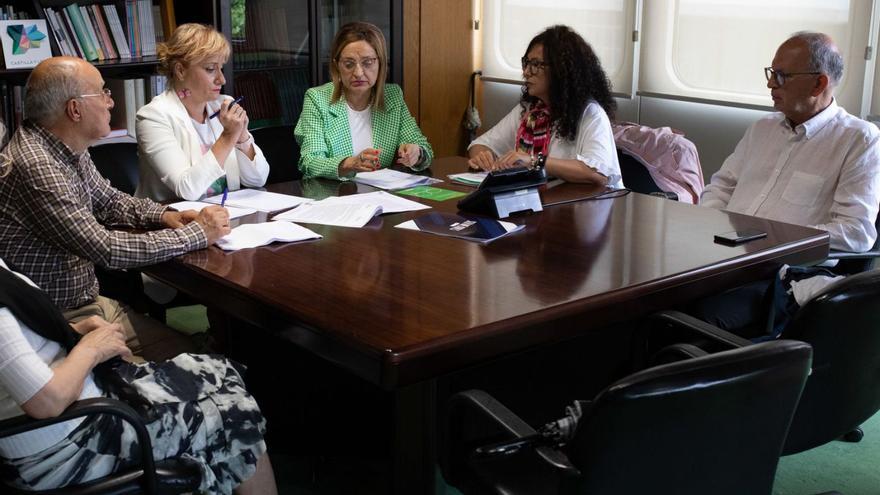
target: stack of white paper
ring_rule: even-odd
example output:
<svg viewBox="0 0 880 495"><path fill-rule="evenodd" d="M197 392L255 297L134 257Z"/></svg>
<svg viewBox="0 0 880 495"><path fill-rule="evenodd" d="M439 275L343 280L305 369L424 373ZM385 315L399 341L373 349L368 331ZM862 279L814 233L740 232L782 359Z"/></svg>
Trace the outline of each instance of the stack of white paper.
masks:
<svg viewBox="0 0 880 495"><path fill-rule="evenodd" d="M430 206L407 199L401 197L384 191L377 191L369 193L355 194L350 195L329 197L321 201L334 204L373 204L381 206L382 210L382 214L386 214L420 210L425 209L430 209Z"/></svg>
<svg viewBox="0 0 880 495"><path fill-rule="evenodd" d="M270 192L253 189L243 189L236 191L232 191L228 193L225 205L246 208L250 208L265 212L277 211L293 207L308 201L308 199L291 195ZM205 202L216 204L220 204L222 200L222 195L215 195L204 199Z"/></svg>
<svg viewBox="0 0 880 495"><path fill-rule="evenodd" d="M213 205L210 203L200 202L194 201L183 201L167 205L179 211L190 210L201 211L204 207ZM232 207L227 204L225 207L229 214L230 219L233 219L255 213L257 210L249 208L244 208Z"/></svg>
<svg viewBox="0 0 880 495"><path fill-rule="evenodd" d="M473 186L479 186L488 174L488 172L470 172L466 173L449 174L448 178L454 182L466 185Z"/></svg>
<svg viewBox="0 0 880 495"><path fill-rule="evenodd" d="M364 204L328 203L324 201L303 204L293 209L277 215L271 219L280 221L310 223L346 227L362 227L378 214L382 212L382 207L374 204Z"/></svg>
<svg viewBox="0 0 880 495"><path fill-rule="evenodd" d="M424 185L442 182L442 180L429 177L410 174L390 169L382 169L370 172L361 172L355 175L354 181L382 189L390 190L403 189L420 185Z"/></svg>
<svg viewBox="0 0 880 495"><path fill-rule="evenodd" d="M298 207L274 216L272 220L322 224L326 225L361 228L375 216L381 214L430 209L430 206L413 201L382 191L376 191L371 193L357 194L327 198L320 201L303 204Z"/></svg>
<svg viewBox="0 0 880 495"><path fill-rule="evenodd" d="M292 223L282 222L267 222L256 224L245 224L232 229L231 233L218 240L216 244L222 249L230 251L266 245L276 241L291 242L312 239L320 239L322 236L306 228Z"/></svg>

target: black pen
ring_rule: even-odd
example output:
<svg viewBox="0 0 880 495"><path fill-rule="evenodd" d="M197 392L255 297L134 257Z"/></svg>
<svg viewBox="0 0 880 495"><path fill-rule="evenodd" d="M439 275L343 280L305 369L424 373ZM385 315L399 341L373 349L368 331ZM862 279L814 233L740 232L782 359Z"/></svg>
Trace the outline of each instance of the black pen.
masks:
<svg viewBox="0 0 880 495"><path fill-rule="evenodd" d="M233 100L227 108L227 110L231 109L233 106L241 102L244 98L244 96L241 96ZM218 116L220 112L220 109L209 116L209 120Z"/></svg>

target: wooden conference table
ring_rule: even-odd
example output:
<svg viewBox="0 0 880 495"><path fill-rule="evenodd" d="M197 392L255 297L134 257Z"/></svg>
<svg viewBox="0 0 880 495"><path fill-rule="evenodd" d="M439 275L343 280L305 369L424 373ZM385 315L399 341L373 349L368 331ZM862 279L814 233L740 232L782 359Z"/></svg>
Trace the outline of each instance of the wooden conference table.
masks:
<svg viewBox="0 0 880 495"><path fill-rule="evenodd" d="M147 269L150 274L245 321L284 334L285 338L395 395L394 492L423 494L433 486L435 447L433 439L435 379L456 370L547 343L557 342L768 275L781 263L811 263L825 258L829 248L828 234L817 230L699 207L634 193L612 199L578 201L546 207L542 213L512 219L526 228L486 246L393 227L425 212L413 212L377 217L363 229L308 225L324 239L302 243L278 244L226 254L215 246ZM371 191L370 187L322 179L269 185L271 191L313 197ZM769 233L766 238L733 247L713 243L713 234L752 227ZM542 193L545 204L580 197L592 191L586 186L550 183ZM465 169L464 158L436 159L430 173L439 178ZM456 199L439 202L422 200L439 211L456 211ZM473 189L446 182L437 186L464 191ZM267 215L258 213L241 221L264 221Z"/></svg>

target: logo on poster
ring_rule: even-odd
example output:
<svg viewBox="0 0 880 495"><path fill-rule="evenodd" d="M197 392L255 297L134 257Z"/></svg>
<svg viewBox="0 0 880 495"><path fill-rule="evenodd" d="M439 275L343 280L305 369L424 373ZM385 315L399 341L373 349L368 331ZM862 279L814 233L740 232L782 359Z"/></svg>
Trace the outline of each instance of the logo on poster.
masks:
<svg viewBox="0 0 880 495"><path fill-rule="evenodd" d="M35 23L27 27L21 24L7 25L6 33L12 41L12 55L23 55L32 47L36 49L40 47L41 41L46 38L46 34L40 32Z"/></svg>

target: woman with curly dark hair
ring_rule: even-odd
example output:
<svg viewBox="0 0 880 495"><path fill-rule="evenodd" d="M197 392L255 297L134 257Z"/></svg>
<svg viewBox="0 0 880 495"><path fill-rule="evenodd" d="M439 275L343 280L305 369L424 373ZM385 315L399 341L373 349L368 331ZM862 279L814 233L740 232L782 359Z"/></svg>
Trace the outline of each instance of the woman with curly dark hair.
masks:
<svg viewBox="0 0 880 495"><path fill-rule="evenodd" d="M623 187L610 121L616 107L610 91L610 85L597 57L588 43L568 26L557 25L549 28L532 39L522 60L524 84L520 104L491 129L474 141L468 149L470 167L489 171L519 166L545 165L549 175L568 181L603 184L613 188Z"/></svg>

